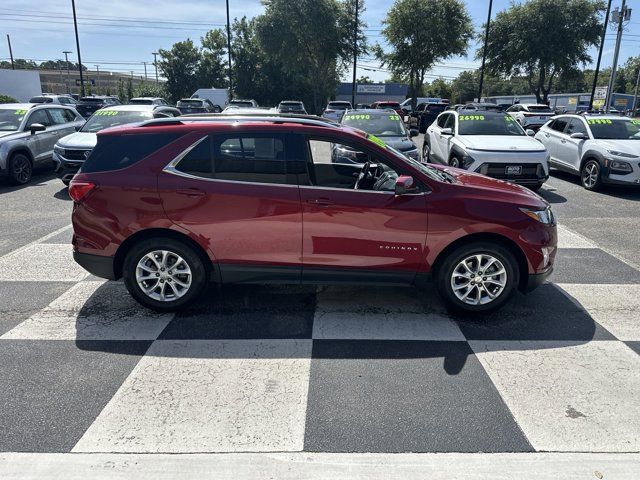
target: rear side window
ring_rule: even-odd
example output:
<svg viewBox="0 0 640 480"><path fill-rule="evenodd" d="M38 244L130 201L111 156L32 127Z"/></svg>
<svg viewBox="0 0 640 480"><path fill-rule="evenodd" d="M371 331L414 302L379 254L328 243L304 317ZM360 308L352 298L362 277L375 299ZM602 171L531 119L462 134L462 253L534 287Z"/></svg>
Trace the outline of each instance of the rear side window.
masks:
<svg viewBox="0 0 640 480"><path fill-rule="evenodd" d="M176 169L185 173L206 178L256 183L291 184L296 184L295 174L288 175L284 137L274 136L214 136L209 144L205 139L195 147L176 165Z"/></svg>
<svg viewBox="0 0 640 480"><path fill-rule="evenodd" d="M116 170L125 168L132 165L160 149L179 138L179 134L138 134L134 135L99 135L97 144L89 157L80 168L83 173L92 173Z"/></svg>
<svg viewBox="0 0 640 480"><path fill-rule="evenodd" d="M563 132L569 120L568 118L558 118L551 123L550 126L551 129L559 132Z"/></svg>

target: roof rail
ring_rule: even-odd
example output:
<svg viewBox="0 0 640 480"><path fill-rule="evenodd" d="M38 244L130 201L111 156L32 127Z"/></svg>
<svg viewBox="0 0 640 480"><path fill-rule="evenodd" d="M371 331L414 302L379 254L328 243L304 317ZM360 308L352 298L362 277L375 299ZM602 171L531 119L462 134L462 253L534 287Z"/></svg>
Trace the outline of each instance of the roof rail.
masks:
<svg viewBox="0 0 640 480"><path fill-rule="evenodd" d="M291 123L337 128L341 125L332 120L310 115L286 114L280 114L276 112L268 112L266 113L250 113L228 114L213 113L205 114L193 114L181 115L180 117L155 119L150 120L140 123L139 126L157 126L176 125L194 122L252 122Z"/></svg>

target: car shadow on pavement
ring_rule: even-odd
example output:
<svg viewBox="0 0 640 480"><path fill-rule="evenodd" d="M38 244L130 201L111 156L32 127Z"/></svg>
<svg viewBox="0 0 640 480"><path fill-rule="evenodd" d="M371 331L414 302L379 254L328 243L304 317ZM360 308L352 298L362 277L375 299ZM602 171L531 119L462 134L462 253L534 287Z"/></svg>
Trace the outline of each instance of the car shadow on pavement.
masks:
<svg viewBox="0 0 640 480"><path fill-rule="evenodd" d="M0 194L15 192L24 188L35 187L44 185L48 181L56 177L55 173L49 169L35 170L33 174L31 181L23 185L13 185L5 178L0 178Z"/></svg>
<svg viewBox="0 0 640 480"><path fill-rule="evenodd" d="M544 187L537 192L537 193L551 204L558 204L567 202L567 198L563 196L558 194L555 190L552 190L547 187Z"/></svg>
<svg viewBox="0 0 640 480"><path fill-rule="evenodd" d="M54 198L61 200L70 201L71 199L69 195L68 188L65 186L58 191L54 193Z"/></svg>
<svg viewBox="0 0 640 480"><path fill-rule="evenodd" d="M640 201L640 185L636 186L632 185L627 186L625 185L607 185L605 184L595 193L633 201ZM551 169L550 173L553 177L573 184L581 188L583 188L577 175L572 174L556 169ZM543 197L547 198L544 194Z"/></svg>
<svg viewBox="0 0 640 480"><path fill-rule="evenodd" d="M183 348L154 348L152 354L199 358L210 357L285 358L301 354L300 343L313 339L313 358L321 358L327 350L316 346L330 341L339 346L330 349L329 358L362 359L363 354L372 360L387 358L442 358L442 366L448 375L459 375L474 352L468 342L488 345L491 349L520 350L560 347L615 338L603 328L574 300L553 284L545 284L527 296L516 292L512 301L499 311L491 314L460 317L448 313L433 288L359 287L320 287L301 285L266 286L258 285L241 285L211 286L192 307L174 314L154 313L137 304L129 295L121 282L107 282L100 285L75 313L75 335L77 348L119 353L128 351L122 342L159 340L181 342ZM220 348L207 349L195 345L204 340L214 340L236 345L222 353ZM374 342L377 348L361 349L362 342ZM416 342L422 342L423 346L415 347Z"/></svg>

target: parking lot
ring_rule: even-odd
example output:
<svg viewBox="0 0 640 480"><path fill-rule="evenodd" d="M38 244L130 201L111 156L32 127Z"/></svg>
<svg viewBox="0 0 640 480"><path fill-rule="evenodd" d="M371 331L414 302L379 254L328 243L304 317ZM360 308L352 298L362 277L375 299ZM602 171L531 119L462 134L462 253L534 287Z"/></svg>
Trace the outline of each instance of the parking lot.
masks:
<svg viewBox="0 0 640 480"><path fill-rule="evenodd" d="M0 298L0 402L1 452L96 453L115 454L272 452L294 462L298 452L374 453L423 452L554 452L578 455L582 452L631 453L640 451L640 264L638 250L640 190L611 188L599 193L584 190L575 178L555 171L540 193L551 203L559 222L559 252L551 282L488 317L464 318L450 316L431 288L276 286L214 286L196 306L178 314L153 314L136 304L120 282L107 282L87 274L71 258L70 200L62 183L46 170L25 187L0 186ZM574 460L574 468L624 468L638 456L592 456L583 464ZM17 453L10 458L13 469L30 459Z"/></svg>

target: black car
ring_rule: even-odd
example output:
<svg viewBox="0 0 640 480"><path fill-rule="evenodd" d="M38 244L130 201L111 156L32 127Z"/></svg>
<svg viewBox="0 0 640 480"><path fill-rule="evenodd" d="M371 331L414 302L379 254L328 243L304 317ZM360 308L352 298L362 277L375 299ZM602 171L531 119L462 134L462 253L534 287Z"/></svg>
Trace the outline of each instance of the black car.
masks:
<svg viewBox="0 0 640 480"><path fill-rule="evenodd" d="M87 96L81 98L75 106L76 110L85 118L89 118L93 113L102 108L108 107L122 104L119 100L111 96Z"/></svg>
<svg viewBox="0 0 640 480"><path fill-rule="evenodd" d="M281 101L278 106L277 109L279 113L304 114L304 115L308 114L302 101Z"/></svg>
<svg viewBox="0 0 640 480"><path fill-rule="evenodd" d="M410 114L408 123L410 128L416 129L421 133L425 133L428 126L435 121L436 117L446 109L448 108L449 104L445 103L419 103L416 107Z"/></svg>
<svg viewBox="0 0 640 480"><path fill-rule="evenodd" d="M400 116L392 110L370 109L356 109L345 111L340 123L363 131L378 138L387 145L397 150L413 160L420 161L420 154L416 145L410 138L419 135L416 130L407 130ZM358 164L367 162L366 153L353 150L343 145L333 144L332 149L332 163Z"/></svg>
<svg viewBox="0 0 640 480"><path fill-rule="evenodd" d="M178 109L182 114L207 113L220 113L221 109L218 105L214 105L211 101L207 99L195 98L186 98L178 101L176 105Z"/></svg>

